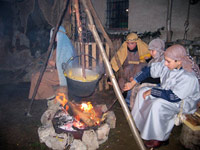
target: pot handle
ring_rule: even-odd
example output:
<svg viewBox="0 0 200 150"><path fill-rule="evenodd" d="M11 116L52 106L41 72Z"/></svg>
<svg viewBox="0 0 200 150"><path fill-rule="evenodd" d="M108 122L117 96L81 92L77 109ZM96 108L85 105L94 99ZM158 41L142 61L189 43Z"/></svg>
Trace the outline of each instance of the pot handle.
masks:
<svg viewBox="0 0 200 150"><path fill-rule="evenodd" d="M62 68L64 72L70 62L74 60L74 59L83 55L87 56L95 60L96 62L96 60L93 56L86 54L79 54L81 55L72 56L72 57L68 59L66 63L62 63Z"/></svg>

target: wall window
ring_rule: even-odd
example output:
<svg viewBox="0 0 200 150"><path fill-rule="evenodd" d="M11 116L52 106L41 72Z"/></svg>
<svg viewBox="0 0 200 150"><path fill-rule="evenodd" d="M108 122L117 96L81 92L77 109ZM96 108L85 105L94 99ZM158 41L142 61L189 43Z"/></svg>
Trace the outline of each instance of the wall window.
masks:
<svg viewBox="0 0 200 150"><path fill-rule="evenodd" d="M129 4L129 0L107 0L107 14L106 23L106 27L110 29L124 29L128 28L128 14Z"/></svg>

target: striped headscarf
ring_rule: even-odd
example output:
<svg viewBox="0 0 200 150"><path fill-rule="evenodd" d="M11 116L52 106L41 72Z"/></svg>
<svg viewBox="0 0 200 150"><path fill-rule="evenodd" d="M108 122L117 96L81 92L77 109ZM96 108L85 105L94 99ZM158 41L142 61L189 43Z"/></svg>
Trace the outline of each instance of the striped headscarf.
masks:
<svg viewBox="0 0 200 150"><path fill-rule="evenodd" d="M194 72L199 81L200 81L200 71L198 66L193 60L191 56L187 55L186 50L183 46L179 44L174 44L176 45L171 46L166 50L164 55L167 57L172 58L170 59L182 61L182 65L183 69L184 69L189 72Z"/></svg>

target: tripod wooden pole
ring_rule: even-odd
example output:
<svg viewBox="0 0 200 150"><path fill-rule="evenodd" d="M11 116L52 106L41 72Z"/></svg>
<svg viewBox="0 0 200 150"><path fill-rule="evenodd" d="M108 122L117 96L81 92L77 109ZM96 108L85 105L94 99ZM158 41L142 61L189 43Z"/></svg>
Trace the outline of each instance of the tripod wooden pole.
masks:
<svg viewBox="0 0 200 150"><path fill-rule="evenodd" d="M78 0L75 0L74 3L74 4L76 15L77 26L78 30L78 34L80 45L82 55L81 56L82 71L82 75L85 79L86 78L85 69L85 57L84 53L85 55L84 45L82 35L83 28L82 30L82 24L80 18L79 8L79 4Z"/></svg>
<svg viewBox="0 0 200 150"><path fill-rule="evenodd" d="M111 80L113 85L114 90L119 102L120 103L125 115L131 130L135 139L141 150L145 150L146 149L136 127L133 119L125 101L123 97L117 82L112 70L112 69L106 54L105 51L105 50L98 34L96 28L94 24L93 19L90 12L88 8L85 0L81 0L82 3L84 7L86 13L88 17L89 23L89 29L90 29L99 48L104 62L109 74Z"/></svg>
<svg viewBox="0 0 200 150"><path fill-rule="evenodd" d="M34 90L31 100L31 101L28 108L26 115L30 117L31 115L30 113L34 99L36 95L41 81L44 73L46 69L47 64L52 50L53 44L55 40L56 35L58 31L60 25L63 17L64 15L64 13L69 3L69 0L65 0L64 7L61 14L60 15L58 19L57 25L56 26L53 32L52 38L51 38L49 47L48 48L47 55L45 61L45 62L42 67L40 71L40 74L35 87Z"/></svg>

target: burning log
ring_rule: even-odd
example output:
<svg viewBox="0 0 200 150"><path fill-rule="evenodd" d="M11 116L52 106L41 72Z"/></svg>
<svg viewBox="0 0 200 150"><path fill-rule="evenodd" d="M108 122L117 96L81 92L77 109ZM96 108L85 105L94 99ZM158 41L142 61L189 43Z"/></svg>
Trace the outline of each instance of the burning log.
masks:
<svg viewBox="0 0 200 150"><path fill-rule="evenodd" d="M71 102L68 102L69 106L72 110L73 114L75 117L75 118L79 120L79 119L83 121L87 126L92 127L90 126L95 126L99 124L101 119L98 117L97 117L95 112L94 109L93 109L86 111L82 111L84 110L80 109L80 105L79 107L78 105Z"/></svg>
<svg viewBox="0 0 200 150"><path fill-rule="evenodd" d="M59 103L65 108L66 112L70 107L70 109L72 112L74 117L76 118L77 122L74 122L74 126L81 126L81 122L79 121L83 121L86 125L86 126L90 127L99 125L105 118L103 115L102 119L95 110L90 102L80 104L76 104L66 99L65 94L63 93L58 93L58 95L55 100L60 102Z"/></svg>

